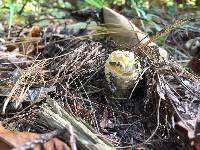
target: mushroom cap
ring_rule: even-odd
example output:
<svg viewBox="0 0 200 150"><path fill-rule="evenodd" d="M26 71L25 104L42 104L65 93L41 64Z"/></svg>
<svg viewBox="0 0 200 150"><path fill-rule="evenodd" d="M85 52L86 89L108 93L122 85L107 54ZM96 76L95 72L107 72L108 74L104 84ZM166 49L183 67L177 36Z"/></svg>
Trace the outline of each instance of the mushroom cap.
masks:
<svg viewBox="0 0 200 150"><path fill-rule="evenodd" d="M141 71L141 67L140 63L137 58L137 56L136 58L133 52L132 52L121 50L123 51L118 50L113 52L109 55L109 56L105 64L105 73L106 79L110 84L112 81L117 88L125 89L130 87L130 88L134 86L134 82L138 79L139 76Z"/></svg>

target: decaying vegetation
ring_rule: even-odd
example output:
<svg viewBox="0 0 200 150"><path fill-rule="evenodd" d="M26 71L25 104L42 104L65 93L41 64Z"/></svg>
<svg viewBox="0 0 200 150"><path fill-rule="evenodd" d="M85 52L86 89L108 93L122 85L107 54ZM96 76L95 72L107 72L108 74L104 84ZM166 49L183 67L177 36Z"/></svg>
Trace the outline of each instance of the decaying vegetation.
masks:
<svg viewBox="0 0 200 150"><path fill-rule="evenodd" d="M106 13L98 12L92 13L102 18L96 20L90 21L80 26L74 25L65 26L60 29L51 25L42 28L37 25L33 25L27 33L23 29L16 33L14 29L4 33L4 37L0 39L0 97L1 101L0 105L2 125L8 129L28 134L27 132L35 132L41 134L34 139L17 144L13 144L14 139L8 144L10 148L23 149L34 148L38 144L45 144L48 140L51 144L45 147L46 149L55 146L55 149L60 149L51 140L55 137L59 138L60 142L70 149L173 149L199 149L199 104L200 96L199 89L200 85L197 66L199 64L199 58L192 58L189 63L189 69L180 58L186 58L185 46L185 42L199 34L199 30L194 26L192 27L184 26L193 23L199 24L199 16L191 16L177 20L164 28L154 36L146 37L146 34L140 30L132 23L123 24L127 19L113 10L103 7L102 10L116 13L118 18L112 19L115 21L113 26L112 20L101 15ZM126 92L127 97L116 97L111 87L106 80L104 71L105 63L110 54L117 50L125 50L134 52L141 64L142 71L134 87ZM165 36L167 45L163 48L152 42ZM169 55L170 45L177 45L179 52L173 51ZM5 129L0 132L0 141L10 140L6 135L1 134ZM77 11L73 17L79 17L80 15ZM116 23L118 19L123 21ZM129 26L133 27L130 32ZM14 133L9 131L9 135Z"/></svg>

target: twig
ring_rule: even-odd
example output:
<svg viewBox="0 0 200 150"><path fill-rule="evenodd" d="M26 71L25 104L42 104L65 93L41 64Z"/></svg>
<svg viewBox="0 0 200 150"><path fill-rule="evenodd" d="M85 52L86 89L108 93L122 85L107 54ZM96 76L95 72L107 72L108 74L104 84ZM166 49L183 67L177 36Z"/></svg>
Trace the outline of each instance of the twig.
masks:
<svg viewBox="0 0 200 150"><path fill-rule="evenodd" d="M18 12L19 15L21 15L25 7L29 0L26 0L23 5L22 7Z"/></svg>
<svg viewBox="0 0 200 150"><path fill-rule="evenodd" d="M23 113L30 108L41 101L43 97L40 97L40 98L28 106L22 110L16 113L13 117L6 119L4 119L2 123L5 124L6 124L12 120L13 119L14 119L19 115Z"/></svg>
<svg viewBox="0 0 200 150"><path fill-rule="evenodd" d="M155 129L148 139L144 141L146 142L143 143L148 143L153 137L156 133L157 129L158 130L160 122L160 108L161 98L159 98L157 110L157 125Z"/></svg>
<svg viewBox="0 0 200 150"><path fill-rule="evenodd" d="M181 79L170 70L171 73L176 80L183 85L183 87L187 90L194 96L199 100L200 100L200 96L192 91L192 89L185 84Z"/></svg>
<svg viewBox="0 0 200 150"><path fill-rule="evenodd" d="M149 68L148 66L147 69L146 67L138 78L129 96L129 101L131 99L132 95L135 90L135 89L137 86L140 80L140 77L141 79L144 74Z"/></svg>
<svg viewBox="0 0 200 150"><path fill-rule="evenodd" d="M72 125L69 123L67 124L66 124L65 128L66 128L70 135L70 139L69 142L72 150L77 150L76 142L75 135Z"/></svg>
<svg viewBox="0 0 200 150"><path fill-rule="evenodd" d="M108 141L102 138L102 139L98 137L93 129L79 118L73 116L66 111L60 107L56 101L52 99L47 95L47 101L50 106L45 105L42 109L38 114L39 115L38 120L36 120L39 124L47 126L51 129L53 129L66 128L66 124L70 123L73 127L74 131L74 135L77 141L77 144L80 149L89 149L87 150L98 149L96 150L104 149L109 150L114 149L111 143ZM71 137L72 139L74 138L72 137Z"/></svg>
<svg viewBox="0 0 200 150"><path fill-rule="evenodd" d="M79 82L81 85L81 86L85 93L88 101L89 101L91 109L91 110L95 110L93 104L90 99L82 83L78 77ZM100 133L100 131L99 127L95 113L96 112L92 112L93 117L92 118L93 122L95 125L97 132Z"/></svg>

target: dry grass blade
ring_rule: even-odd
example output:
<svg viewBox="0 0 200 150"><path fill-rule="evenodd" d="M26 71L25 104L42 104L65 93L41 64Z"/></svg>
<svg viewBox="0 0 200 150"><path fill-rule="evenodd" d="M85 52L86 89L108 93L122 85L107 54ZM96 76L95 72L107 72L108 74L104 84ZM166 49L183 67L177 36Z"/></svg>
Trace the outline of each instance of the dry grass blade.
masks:
<svg viewBox="0 0 200 150"><path fill-rule="evenodd" d="M19 78L10 92L8 96L5 100L2 111L2 114L5 114L6 109L8 104L12 99L12 97L17 97L14 99L15 103L15 108L16 110L24 99L26 95L27 92L32 85L32 82L34 82L38 79L35 77L39 76L43 78L43 67L45 66L46 62L44 59L43 61L41 61L32 65L31 67L27 68L27 70L23 71L20 78ZM30 83L27 83L28 80L30 80Z"/></svg>

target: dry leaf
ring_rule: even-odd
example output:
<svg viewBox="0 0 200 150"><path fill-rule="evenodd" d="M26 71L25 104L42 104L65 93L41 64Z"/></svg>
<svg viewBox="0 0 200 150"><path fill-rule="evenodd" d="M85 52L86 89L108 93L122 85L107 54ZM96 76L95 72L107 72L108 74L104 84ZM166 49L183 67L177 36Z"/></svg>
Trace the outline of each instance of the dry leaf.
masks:
<svg viewBox="0 0 200 150"><path fill-rule="evenodd" d="M194 149L196 150L200 150L200 138L196 138L194 141Z"/></svg>
<svg viewBox="0 0 200 150"><path fill-rule="evenodd" d="M134 29L133 25L128 19L111 9L106 7L103 7L103 17L106 27L109 29L110 35L114 40L120 44L137 44L139 41L138 37L135 30Z"/></svg>
<svg viewBox="0 0 200 150"><path fill-rule="evenodd" d="M5 129L1 124L0 127L0 146L1 150L8 150L12 148L15 148L21 145L26 143L27 142L33 141L39 138L40 136L39 134L27 132L16 132ZM43 144L39 144L33 148L31 149L34 150L68 150L70 149L68 145L56 138L54 138L49 141Z"/></svg>
<svg viewBox="0 0 200 150"><path fill-rule="evenodd" d="M149 39L146 35L146 34L142 32L142 31L126 18L113 10L109 8L105 7L103 7L103 18L106 25L110 32L111 32L110 35L118 44L122 44L135 45L139 43L143 44L144 43L148 41ZM162 58L163 57L166 61L168 58L168 54L166 50L162 48L159 47L159 52ZM147 46L158 46L153 42L152 42Z"/></svg>
<svg viewBox="0 0 200 150"><path fill-rule="evenodd" d="M185 123L183 122L184 121L179 121L175 123L175 128L177 132L178 133L180 133L178 134L188 139L193 139L194 137L194 130L195 122L197 121L193 120L185 120L184 119ZM184 124L187 123L187 126L188 124L190 128L186 127L186 125Z"/></svg>
<svg viewBox="0 0 200 150"><path fill-rule="evenodd" d="M200 64L200 59L199 59L195 57L194 57L189 61L188 66L195 74L200 75L200 66L199 68Z"/></svg>

